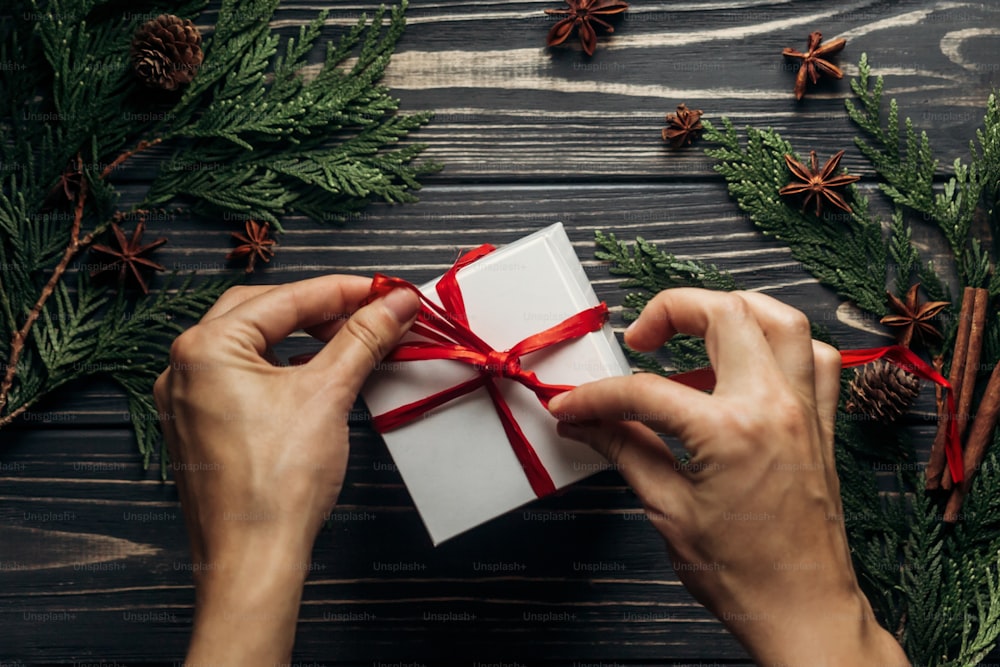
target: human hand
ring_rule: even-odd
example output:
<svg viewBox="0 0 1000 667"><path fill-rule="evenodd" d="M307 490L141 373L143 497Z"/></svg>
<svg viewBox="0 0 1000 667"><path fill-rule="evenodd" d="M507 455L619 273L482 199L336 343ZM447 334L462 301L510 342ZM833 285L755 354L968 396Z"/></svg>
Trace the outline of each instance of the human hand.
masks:
<svg viewBox="0 0 1000 667"><path fill-rule="evenodd" d="M723 622L762 665L908 665L897 642L878 625L854 575L845 531L835 463L833 429L840 388L840 354L830 346L811 340L809 322L802 313L767 296L749 292L726 293L684 288L664 291L654 297L626 333L625 342L636 350L653 351L678 332L703 337L718 381L711 396L651 373L608 379L583 385L550 401L549 410L560 419L559 434L586 442L608 457L640 497L651 521L664 537L677 574L688 590ZM656 433L679 437L691 458L682 466Z"/></svg>
<svg viewBox="0 0 1000 667"><path fill-rule="evenodd" d="M196 614L188 661L194 664L270 665L289 662L300 600L314 539L342 487L348 455L348 415L369 372L396 344L417 315L418 299L408 290L398 290L359 309L370 288L370 279L348 276L327 276L279 286L241 287L228 290L197 324L180 335L171 347L170 366L156 381L154 389L189 535L196 585ZM312 360L300 367L273 366L271 347L300 328L328 343Z"/></svg>

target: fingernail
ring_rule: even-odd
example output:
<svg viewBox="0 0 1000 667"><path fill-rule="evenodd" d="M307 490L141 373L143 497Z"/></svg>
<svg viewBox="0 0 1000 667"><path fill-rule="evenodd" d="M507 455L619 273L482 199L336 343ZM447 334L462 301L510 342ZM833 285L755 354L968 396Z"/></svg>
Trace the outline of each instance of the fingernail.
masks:
<svg viewBox="0 0 1000 667"><path fill-rule="evenodd" d="M419 299L412 293L410 289L398 288L392 291L384 298L383 303L393 314L399 323L404 323L409 322L416 314L420 306Z"/></svg>
<svg viewBox="0 0 1000 667"><path fill-rule="evenodd" d="M631 324L629 324L624 333L627 335L632 331L633 331L637 324L638 320L634 320Z"/></svg>
<svg viewBox="0 0 1000 667"><path fill-rule="evenodd" d="M548 409L550 413L555 413L559 411L559 408L565 400L564 394L560 394L550 400L548 404Z"/></svg>

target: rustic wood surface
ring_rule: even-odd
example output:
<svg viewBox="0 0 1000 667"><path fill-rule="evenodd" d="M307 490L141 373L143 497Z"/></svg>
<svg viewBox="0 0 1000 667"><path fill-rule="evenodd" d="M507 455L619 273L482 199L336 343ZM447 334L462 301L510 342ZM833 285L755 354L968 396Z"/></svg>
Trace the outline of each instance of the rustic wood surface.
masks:
<svg viewBox="0 0 1000 667"><path fill-rule="evenodd" d="M418 282L438 275L462 249L484 242L506 243L557 220L563 221L600 296L618 310L624 292L592 254L595 229L654 240L678 255L708 260L734 272L743 285L800 307L851 346L878 343L878 324L857 319L793 261L784 246L764 238L740 215L700 149L670 152L658 138L664 115L682 101L712 118L779 128L800 152L848 150L844 165L867 177L862 186L874 190L872 175L853 145L854 130L843 111L848 81L823 83L798 104L791 94L794 73L779 54L785 45L803 49L810 30L849 39L839 61L851 76L863 51L919 129L927 130L944 165L965 154L990 90L1000 84L1000 6L996 2L745 0L637 1L591 59L575 48L543 49L550 20L541 10L558 2L412 1L406 33L385 79L408 110L435 109L438 118L415 137L430 145L425 157L446 163L444 172L427 180L419 203L400 207L375 205L342 228L291 218L274 262L254 282L283 282L329 272L391 272ZM303 604L294 664L519 665L746 664L746 652L677 583L658 537L620 477L608 471L433 549L381 439L370 430L360 405L353 425L348 484L318 545ZM172 482L161 483L156 466L144 471L133 447L125 400L111 385L93 383L65 390L0 436L0 665L177 663L183 655L191 619L193 593L180 510ZM157 258L170 268L221 274L229 226L181 219L150 222L151 231L171 237ZM334 3L284 2L274 24L287 33L329 4L331 37L377 3L360 0ZM164 152L150 150L118 177L128 201L139 197ZM933 406L928 401L912 416L917 431L926 435ZM282 354L312 349L301 335L287 342ZM198 24L208 31L218 13L208 10ZM930 232L921 237L928 249L944 249Z"/></svg>

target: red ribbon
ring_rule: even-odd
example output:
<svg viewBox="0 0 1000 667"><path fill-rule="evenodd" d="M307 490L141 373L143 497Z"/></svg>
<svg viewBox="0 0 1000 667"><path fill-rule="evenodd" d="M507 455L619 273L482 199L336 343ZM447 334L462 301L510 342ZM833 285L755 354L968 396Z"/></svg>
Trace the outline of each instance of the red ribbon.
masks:
<svg viewBox="0 0 1000 667"><path fill-rule="evenodd" d="M949 382L922 359L906 347L898 345L891 346L841 351L842 369L863 365L879 359L884 359L922 378L933 382L946 390L948 435L945 452L953 481L958 483L964 480L964 466L953 389ZM715 374L712 368L701 368L672 375L671 379L700 390L711 390L715 384Z"/></svg>
<svg viewBox="0 0 1000 667"><path fill-rule="evenodd" d="M601 329L608 317L607 305L603 303L578 313L550 328L526 338L507 350L497 352L470 329L463 297L457 279L458 271L495 250L492 245L485 244L463 255L439 280L435 288L443 306L428 299L412 284L402 279L375 274L368 302L398 288L410 289L421 299L421 309L410 331L426 340L403 342L387 357L387 361L409 361L443 359L458 361L472 366L479 371L475 378L374 417L372 426L381 434L411 422L433 409L483 387L488 392L509 441L536 496L541 497L556 491L555 484L514 417L497 384L498 379L504 378L518 382L532 391L544 407L554 396L574 388L569 385L555 385L542 382L532 371L522 368L519 357L553 345L572 340Z"/></svg>

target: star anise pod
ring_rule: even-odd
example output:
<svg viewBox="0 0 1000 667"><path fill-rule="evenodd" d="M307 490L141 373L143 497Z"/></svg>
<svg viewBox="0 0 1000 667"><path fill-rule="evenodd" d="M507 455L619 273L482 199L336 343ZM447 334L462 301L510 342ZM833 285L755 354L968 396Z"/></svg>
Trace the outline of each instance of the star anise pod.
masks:
<svg viewBox="0 0 1000 667"><path fill-rule="evenodd" d="M620 2L612 0L564 0L568 8L560 9L545 9L545 13L551 15L566 15L550 29L547 40L548 46L555 46L564 43L576 29L585 53L592 56L596 48L597 37L594 25L595 23L610 33L614 31L613 27L599 17L619 14L627 10L629 6L626 2Z"/></svg>
<svg viewBox="0 0 1000 667"><path fill-rule="evenodd" d="M785 48L782 53L787 57L800 58L802 62L797 73L794 91L797 100L801 100L806 91L807 79L815 85L823 74L838 79L843 78L843 71L825 58L839 53L846 44L846 39L838 38L825 44L821 45L822 35L818 30L809 34L807 52L803 53L790 48Z"/></svg>
<svg viewBox="0 0 1000 667"><path fill-rule="evenodd" d="M234 232L230 234L241 243L225 256L229 260L245 257L249 257L246 272L252 273L258 256L266 264L275 253L271 248L277 242L269 236L269 226L266 222L262 224L249 219L245 224L246 234Z"/></svg>
<svg viewBox="0 0 1000 667"><path fill-rule="evenodd" d="M68 160L67 164L56 183L46 196L42 206L42 213L66 206L66 202L73 202L80 190L83 177L82 168L82 160L79 154Z"/></svg>
<svg viewBox="0 0 1000 667"><path fill-rule="evenodd" d="M61 188L63 193L68 201L74 201L80 189L83 176L83 170L82 159L78 153L77 156L69 161L66 167L60 176L59 182L57 186Z"/></svg>
<svg viewBox="0 0 1000 667"><path fill-rule="evenodd" d="M165 267L145 257L146 254L166 243L168 239L161 237L146 245L142 245L141 241L145 228L145 222L140 220L133 231L131 237L127 240L121 227L115 223L111 224L114 240L118 247L114 248L106 245L96 244L92 246L91 252L107 256L111 261L101 265L91 273L91 277L107 272L118 271L118 281L123 284L131 278L144 293L148 295L148 287L143 276L143 269L150 269L156 271L164 271Z"/></svg>
<svg viewBox="0 0 1000 667"><path fill-rule="evenodd" d="M828 160L820 170L815 151L810 151L810 166L803 165L787 153L784 158L790 171L802 183L790 183L779 190L779 195L793 195L806 193L802 209L803 213L811 202L815 201L815 212L818 217L821 213L824 200L846 212L852 213L852 210L840 193L835 190L860 180L859 176L844 174L836 174L839 163L845 151L841 150Z"/></svg>
<svg viewBox="0 0 1000 667"><path fill-rule="evenodd" d="M703 130L700 119L703 113L701 110L689 110L683 102L677 106L676 114L667 114L666 121L670 127L662 129L662 137L664 141L670 142L672 148L678 148L686 144L690 144L699 137Z"/></svg>
<svg viewBox="0 0 1000 667"><path fill-rule="evenodd" d="M942 335L930 321L949 305L949 302L938 301L919 303L918 298L919 283L915 283L908 291L904 301L887 291L890 308L896 313L881 318L880 322L888 326L900 328L896 335L898 344L909 348L914 338L918 343L927 344L940 340Z"/></svg>

